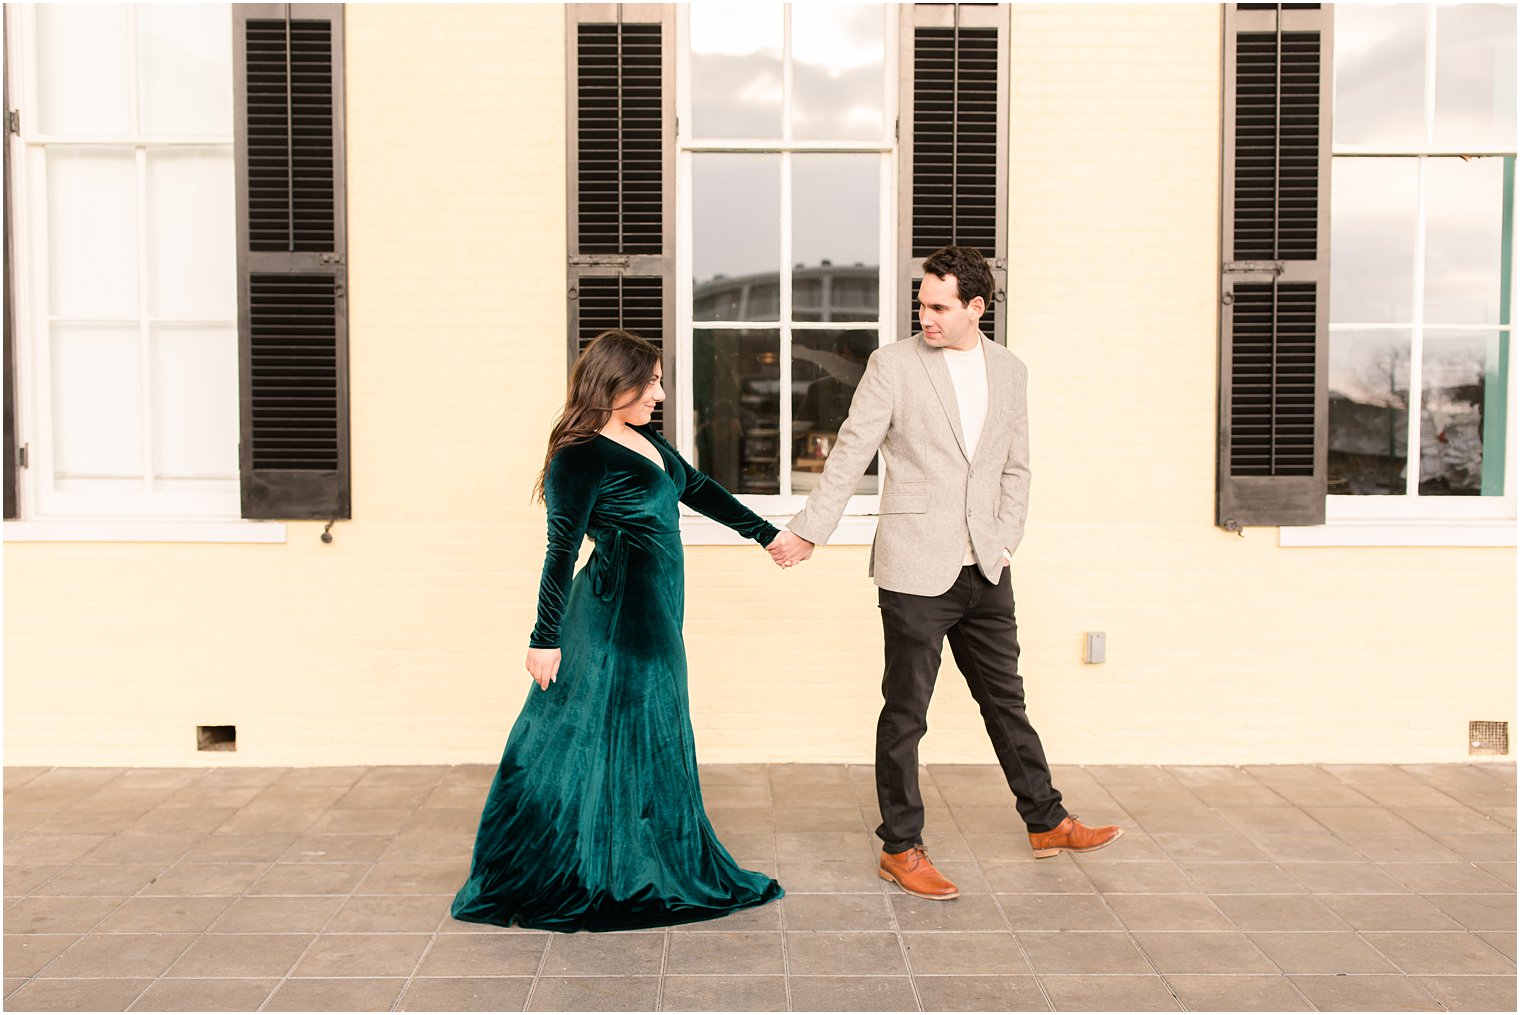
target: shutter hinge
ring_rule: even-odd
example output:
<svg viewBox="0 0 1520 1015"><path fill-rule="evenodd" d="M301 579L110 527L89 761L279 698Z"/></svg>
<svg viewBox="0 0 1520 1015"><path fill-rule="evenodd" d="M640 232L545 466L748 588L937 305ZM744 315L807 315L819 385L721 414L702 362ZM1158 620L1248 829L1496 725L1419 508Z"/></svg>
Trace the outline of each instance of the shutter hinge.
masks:
<svg viewBox="0 0 1520 1015"><path fill-rule="evenodd" d="M1275 275L1281 275L1285 269L1282 261L1250 260L1224 262L1223 269L1224 274L1240 274L1269 272Z"/></svg>
<svg viewBox="0 0 1520 1015"><path fill-rule="evenodd" d="M18 469L25 469L29 467L29 444L22 444L16 448L15 457L15 463Z"/></svg>
<svg viewBox="0 0 1520 1015"><path fill-rule="evenodd" d="M580 254L569 256L569 265L579 267L616 267L625 268L629 266L630 260L627 255L601 254Z"/></svg>
<svg viewBox="0 0 1520 1015"><path fill-rule="evenodd" d="M11 109L6 111L5 124L7 134L19 136L21 131L19 110Z"/></svg>
<svg viewBox="0 0 1520 1015"><path fill-rule="evenodd" d="M894 141L900 142L901 138L901 134L900 130L901 120L900 116L895 118L894 119Z"/></svg>

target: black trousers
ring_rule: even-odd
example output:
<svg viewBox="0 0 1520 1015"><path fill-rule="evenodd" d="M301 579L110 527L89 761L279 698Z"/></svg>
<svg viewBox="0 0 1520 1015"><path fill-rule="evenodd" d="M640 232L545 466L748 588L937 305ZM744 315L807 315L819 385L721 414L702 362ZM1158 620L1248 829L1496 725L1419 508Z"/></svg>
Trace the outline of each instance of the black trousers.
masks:
<svg viewBox="0 0 1520 1015"><path fill-rule="evenodd" d="M876 833L888 853L898 853L922 842L924 810L919 787L918 744L927 729L926 715L941 661L943 639L948 635L954 659L967 680L1021 816L1030 832L1051 831L1067 816L1052 781L1039 736L1028 720L1018 662L1019 650L1009 569L1005 568L998 584L990 584L975 566L965 566L950 589L940 596L919 596L878 589L885 645L884 706L878 722L875 767L878 801L883 820Z"/></svg>

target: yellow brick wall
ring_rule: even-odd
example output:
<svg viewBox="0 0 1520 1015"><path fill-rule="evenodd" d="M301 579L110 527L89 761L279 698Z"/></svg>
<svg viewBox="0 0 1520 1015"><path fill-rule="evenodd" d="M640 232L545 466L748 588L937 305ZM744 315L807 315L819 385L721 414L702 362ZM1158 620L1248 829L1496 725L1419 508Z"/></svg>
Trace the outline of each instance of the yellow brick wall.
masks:
<svg viewBox="0 0 1520 1015"><path fill-rule="evenodd" d="M354 516L323 546L317 525L292 524L287 545L9 543L5 547L5 759L12 764L313 764L493 761L529 686L521 666L543 551L543 513L527 499L564 381L564 12L559 6L353 6L347 10ZM1056 763L1462 760L1467 720L1514 718L1515 562L1513 549L1281 549L1271 528L1229 536L1213 526L1220 55L1217 6L1014 8L1009 341L1030 367L1034 481L1030 526L1014 575L1031 712ZM694 720L703 761L869 761L879 696L880 628L863 547L825 547L806 566L780 573L757 547L690 547L687 630ZM978 715L948 656L922 752L926 761L991 761ZM194 725L237 724L237 755L194 753ZM1109 663L1080 663L1082 631L1106 631Z"/></svg>

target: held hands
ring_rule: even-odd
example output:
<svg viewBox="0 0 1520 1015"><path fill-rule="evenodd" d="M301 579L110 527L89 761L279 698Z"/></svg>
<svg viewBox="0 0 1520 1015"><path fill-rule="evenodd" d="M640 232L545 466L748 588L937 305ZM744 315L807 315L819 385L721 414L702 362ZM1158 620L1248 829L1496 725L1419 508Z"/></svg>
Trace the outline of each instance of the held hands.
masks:
<svg viewBox="0 0 1520 1015"><path fill-rule="evenodd" d="M814 549L814 544L788 530L782 530L773 542L766 547L772 558L780 568L788 568L810 558Z"/></svg>
<svg viewBox="0 0 1520 1015"><path fill-rule="evenodd" d="M550 683L556 681L561 659L561 650L557 648L530 648L526 660L526 668L541 690L547 690Z"/></svg>

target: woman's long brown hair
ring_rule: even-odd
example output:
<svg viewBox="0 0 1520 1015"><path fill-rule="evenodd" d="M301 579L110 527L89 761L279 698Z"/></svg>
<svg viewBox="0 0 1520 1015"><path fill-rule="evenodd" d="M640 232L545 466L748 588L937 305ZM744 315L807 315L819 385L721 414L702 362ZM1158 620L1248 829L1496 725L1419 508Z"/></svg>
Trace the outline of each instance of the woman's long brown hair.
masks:
<svg viewBox="0 0 1520 1015"><path fill-rule="evenodd" d="M619 396L634 388L636 397L641 394L653 379L655 367L661 357L659 348L629 331L613 329L597 335L576 361L571 372L566 402L551 428L545 460L534 489L534 500L544 500L544 486L549 466L556 454L567 447L592 440L606 425Z"/></svg>

